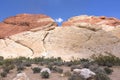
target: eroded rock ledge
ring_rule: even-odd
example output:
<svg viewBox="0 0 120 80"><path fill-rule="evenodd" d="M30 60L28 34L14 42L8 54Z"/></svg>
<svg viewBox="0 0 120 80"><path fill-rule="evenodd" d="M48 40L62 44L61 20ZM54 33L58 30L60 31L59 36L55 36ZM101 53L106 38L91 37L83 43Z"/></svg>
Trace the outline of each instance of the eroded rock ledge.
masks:
<svg viewBox="0 0 120 80"><path fill-rule="evenodd" d="M117 56L120 56L120 33L119 20L114 18L99 17L95 17L95 19L88 16L82 17L80 16L74 17L68 20L69 23L70 21L72 25L65 25L65 23L63 23L63 26L65 27L55 27L56 23L48 18L45 21L46 16L42 16L44 17L40 17L39 22L40 22L42 26L38 25L38 23L32 22L34 23L31 22L31 28L33 25L33 28L28 29L22 32L18 32L11 29L9 30L12 30L12 33L4 35L0 34L2 36L0 40L0 56L4 56L6 58L10 58L22 56L29 57L36 57L43 56L50 57L52 56L57 57L61 57L66 60L68 60L72 58L70 57L84 58L88 58L93 54L101 54L111 53ZM22 28L20 21L23 21L21 20L16 20L20 18L19 16L28 16L28 18L26 18L22 17L24 22L27 21L29 22L30 20L26 20L30 17L31 21L37 20L39 19L36 17L35 18L33 17L34 15L30 15L25 14L21 15L17 15L17 19L16 17L15 17L10 18L12 19L13 22L11 22L11 20L7 19L1 24L9 25L7 24L13 25L10 27L16 27L16 31L17 29L16 25ZM108 22L109 24L105 23L110 20L114 21L118 22L114 25L113 26L112 22ZM87 21L85 20L88 20L88 25L81 25L82 24L84 19L86 23L87 24ZM43 24L42 22L47 21L49 20L52 22L50 23ZM100 18L99 22L97 21L96 20L97 18L98 19ZM36 25L38 26L36 27L34 27L33 23ZM94 22L89 22L91 21L96 21ZM90 18L90 21L87 19ZM77 22L75 24L74 20L75 21ZM35 15L35 16L38 16L39 15ZM96 24L101 23L98 25ZM6 28L2 29L5 30ZM1 33L2 31L2 30L0 31ZM104 21L107 20L106 22ZM79 26L78 24L79 22Z"/></svg>

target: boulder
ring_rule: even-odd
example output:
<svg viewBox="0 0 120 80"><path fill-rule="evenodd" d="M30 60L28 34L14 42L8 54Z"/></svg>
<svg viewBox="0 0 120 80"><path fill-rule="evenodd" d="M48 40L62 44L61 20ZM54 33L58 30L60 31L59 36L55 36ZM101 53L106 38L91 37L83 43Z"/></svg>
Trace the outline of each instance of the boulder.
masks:
<svg viewBox="0 0 120 80"><path fill-rule="evenodd" d="M47 71L49 74L50 76L51 72L49 68L44 68L39 72L41 73Z"/></svg>
<svg viewBox="0 0 120 80"><path fill-rule="evenodd" d="M93 72L89 69L85 68L81 69L74 69L73 72L78 74L83 77L83 78L88 79L96 75L97 74Z"/></svg>
<svg viewBox="0 0 120 80"><path fill-rule="evenodd" d="M12 80L29 80L28 76L24 73L21 73L17 74L17 76Z"/></svg>

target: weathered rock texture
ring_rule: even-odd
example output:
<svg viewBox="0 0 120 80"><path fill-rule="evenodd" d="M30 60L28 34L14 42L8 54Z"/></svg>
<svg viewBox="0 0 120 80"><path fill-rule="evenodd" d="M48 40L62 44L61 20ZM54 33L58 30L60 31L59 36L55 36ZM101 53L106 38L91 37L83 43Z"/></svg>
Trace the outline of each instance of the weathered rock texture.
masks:
<svg viewBox="0 0 120 80"><path fill-rule="evenodd" d="M117 56L120 56L120 33L119 20L114 18L99 17L91 18L91 16L79 16L69 19L67 22L63 23L63 26L65 27L53 27L57 24L50 18L46 20L43 18L44 19L39 19L38 22L33 25L31 20L31 28L22 32L12 35L9 36L9 33L6 38L5 36L3 39L0 39L0 56L4 56L5 58L14 57L24 56L29 57L36 57L43 56L50 57L52 56L57 57L61 57L66 60L68 60L72 58L70 57L88 58L93 54L98 54L103 53L101 54L111 53ZM46 21L50 19L51 21L51 23L46 23L46 25L42 24L37 26L39 27L33 27L40 21ZM80 20L82 19L88 19L86 18L90 18L90 22L89 19L84 26L82 21ZM5 23L8 22L8 24L12 24L12 23L9 19L9 18L4 21ZM13 17L13 20L11 21L16 22L17 22L17 18ZM34 19L36 22L36 17L32 17L34 23ZM19 24L20 25L18 20L18 23L15 23L15 25L15 26L19 26L17 25L16 24ZM68 25L65 23L69 23L73 25ZM30 21L25 18L27 22L28 21L29 22ZM72 21L77 20L76 23ZM115 23L115 22L116 20L116 24L111 23L113 22ZM100 20L100 24L98 21L96 20ZM33 15L31 16L35 16L37 15ZM22 28L25 26L21 26ZM14 32L14 31L15 30L11 31ZM20 16L22 15L17 15ZM108 22L109 24L106 23ZM47 29L46 27L47 25Z"/></svg>
<svg viewBox="0 0 120 80"><path fill-rule="evenodd" d="M25 31L33 30L33 31L37 29L38 30L43 29L47 29L54 28L52 27L57 25L52 18L49 17L45 15L41 14L37 15L39 14L34 15L36 14L32 15L34 14L20 14L12 17L10 17L6 19L2 22L0 24L0 38L4 38L9 36L15 34Z"/></svg>
<svg viewBox="0 0 120 80"><path fill-rule="evenodd" d="M104 30L109 31L113 29L115 29L113 28L119 25L120 25L120 20L112 17L108 18L104 16L97 17L95 16L91 16L83 15L81 16L76 16L69 19L67 20L69 21L63 22L62 26L66 26L64 27L69 26L74 26L83 27L84 28L85 27L97 30L99 29L103 29Z"/></svg>

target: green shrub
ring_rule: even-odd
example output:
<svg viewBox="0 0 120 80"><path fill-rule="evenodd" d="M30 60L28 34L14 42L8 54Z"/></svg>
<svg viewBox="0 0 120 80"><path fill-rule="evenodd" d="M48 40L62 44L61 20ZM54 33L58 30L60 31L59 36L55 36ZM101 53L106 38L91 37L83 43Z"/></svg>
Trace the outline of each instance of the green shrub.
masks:
<svg viewBox="0 0 120 80"><path fill-rule="evenodd" d="M74 59L74 56L72 60L68 62L64 62L64 65L68 66L79 65L80 65L81 61L80 59Z"/></svg>
<svg viewBox="0 0 120 80"><path fill-rule="evenodd" d="M106 73L106 74L110 74L114 71L113 70L107 67L105 68L104 69Z"/></svg>
<svg viewBox="0 0 120 80"><path fill-rule="evenodd" d="M33 73L40 73L41 69L42 68L37 67L34 67L33 69L32 67Z"/></svg>
<svg viewBox="0 0 120 80"><path fill-rule="evenodd" d="M4 57L2 56L0 56L0 61L3 61L4 59Z"/></svg>
<svg viewBox="0 0 120 80"><path fill-rule="evenodd" d="M64 62L64 65L69 66L69 67L72 66L72 62Z"/></svg>
<svg viewBox="0 0 120 80"><path fill-rule="evenodd" d="M60 68L55 66L54 68L53 66L53 70L54 72L63 73L63 69Z"/></svg>
<svg viewBox="0 0 120 80"><path fill-rule="evenodd" d="M5 59L3 62L3 64L6 66L8 66L14 63L12 62L15 60L11 59Z"/></svg>
<svg viewBox="0 0 120 80"><path fill-rule="evenodd" d="M110 67L120 65L120 58L113 55L109 53L110 54L104 55L101 54L97 56L98 55L92 55L92 57L91 58L97 63L101 66L106 66Z"/></svg>
<svg viewBox="0 0 120 80"><path fill-rule="evenodd" d="M19 64L17 67L17 71L23 71L25 68L23 64Z"/></svg>
<svg viewBox="0 0 120 80"><path fill-rule="evenodd" d="M2 72L0 73L1 77L6 77L7 76L7 72Z"/></svg>
<svg viewBox="0 0 120 80"><path fill-rule="evenodd" d="M63 62L61 61L54 61L54 63L53 61L54 65L61 66L63 65Z"/></svg>
<svg viewBox="0 0 120 80"><path fill-rule="evenodd" d="M24 61L24 66L29 67L31 66L31 62L29 61L25 62Z"/></svg>
<svg viewBox="0 0 120 80"><path fill-rule="evenodd" d="M44 78L49 78L50 75L49 74L47 71L43 71L41 74L41 77Z"/></svg>
<svg viewBox="0 0 120 80"><path fill-rule="evenodd" d="M7 67L11 70L15 68L15 66L16 65L12 64Z"/></svg>
<svg viewBox="0 0 120 80"><path fill-rule="evenodd" d="M81 64L83 62L89 62L91 60L83 58L81 59L80 60Z"/></svg>
<svg viewBox="0 0 120 80"><path fill-rule="evenodd" d="M95 78L97 79L95 80L110 80L110 78L105 74L101 73L97 73Z"/></svg>
<svg viewBox="0 0 120 80"><path fill-rule="evenodd" d="M5 67L4 69L3 67L3 71L7 73L9 73L10 69L7 67Z"/></svg>
<svg viewBox="0 0 120 80"><path fill-rule="evenodd" d="M8 66L4 65L2 67L4 72L9 73L9 71L15 68L14 64L12 64Z"/></svg>
<svg viewBox="0 0 120 80"><path fill-rule="evenodd" d="M103 69L99 67L93 70L95 71L92 71L96 73L95 79L98 80L110 80L110 79L104 70L105 69Z"/></svg>
<svg viewBox="0 0 120 80"><path fill-rule="evenodd" d="M48 68L51 70L53 70L54 66L54 64L48 64L47 67Z"/></svg>
<svg viewBox="0 0 120 80"><path fill-rule="evenodd" d="M68 77L70 77L72 75L70 71L66 71L65 73L64 71L64 75Z"/></svg>

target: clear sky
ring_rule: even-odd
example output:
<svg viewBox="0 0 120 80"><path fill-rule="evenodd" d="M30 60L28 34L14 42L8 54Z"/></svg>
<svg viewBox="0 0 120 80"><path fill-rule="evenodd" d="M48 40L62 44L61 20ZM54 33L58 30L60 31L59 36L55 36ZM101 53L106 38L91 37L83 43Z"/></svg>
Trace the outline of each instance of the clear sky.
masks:
<svg viewBox="0 0 120 80"><path fill-rule="evenodd" d="M87 14L88 15L103 16L102 15L110 17L113 17L120 18L120 0L0 0L0 21L1 21L5 18L10 17L8 16L13 16L17 14L25 13L40 14L45 14L52 17L53 19L57 19L59 18L58 22L59 21L62 21L63 18L64 22L66 20L70 17L74 16L83 15Z"/></svg>

